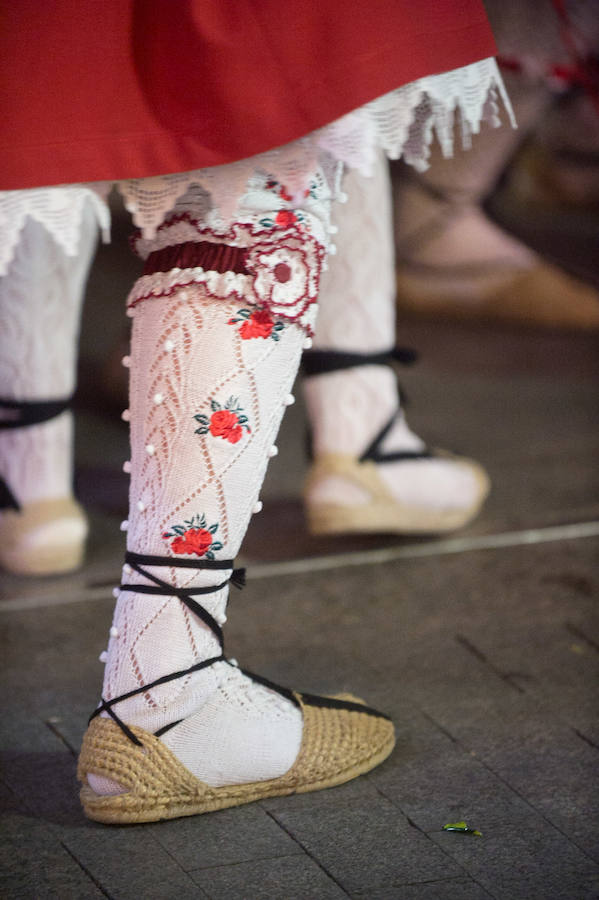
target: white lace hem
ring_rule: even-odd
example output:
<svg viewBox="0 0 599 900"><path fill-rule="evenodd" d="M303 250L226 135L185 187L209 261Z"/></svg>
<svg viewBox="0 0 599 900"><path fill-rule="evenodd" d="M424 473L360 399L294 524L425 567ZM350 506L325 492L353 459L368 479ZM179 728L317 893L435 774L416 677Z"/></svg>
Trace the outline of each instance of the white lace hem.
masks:
<svg viewBox="0 0 599 900"><path fill-rule="evenodd" d="M489 58L452 71L426 77L401 87L344 116L335 122L283 147L228 165L149 178L122 181L117 184L135 224L142 230L144 237L151 238L167 215L194 185L201 194L213 222L231 219L255 172L266 173L285 185L299 204L306 191L308 179L316 169L323 173L334 196L339 197L337 185L340 164L370 175L380 148L392 159L401 158L421 171L427 167L431 143L435 134L446 156L453 152L456 112L459 111L462 144L466 148L484 120L494 126L500 125L499 106L501 100L511 124L515 125L513 113L495 59ZM83 204L89 200L93 205L98 222L107 240L110 219L106 198L111 186L109 182L18 191L0 192L0 275L6 274L25 219L30 216L43 224L69 257L76 255Z"/></svg>

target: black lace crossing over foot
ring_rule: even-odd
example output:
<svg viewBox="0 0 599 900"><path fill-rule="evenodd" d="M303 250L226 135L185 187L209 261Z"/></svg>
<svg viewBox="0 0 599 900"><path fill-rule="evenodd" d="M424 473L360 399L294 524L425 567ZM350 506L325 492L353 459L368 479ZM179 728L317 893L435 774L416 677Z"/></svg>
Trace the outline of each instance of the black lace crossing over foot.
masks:
<svg viewBox="0 0 599 900"><path fill-rule="evenodd" d="M26 427L43 423L58 416L71 407L72 396L64 399L45 401L18 401L10 399L0 398L0 430ZM0 511L4 509L10 509L20 512L21 506L4 479L0 475Z"/></svg>
<svg viewBox="0 0 599 900"><path fill-rule="evenodd" d="M305 351L302 358L302 368L304 375L309 377L366 365L385 365L395 369L397 364L410 365L417 360L418 354L410 348L395 347L387 351L371 354L352 353L344 351L322 350L313 350ZM409 450L382 452L381 447L385 439L397 421L404 416L399 406L359 457L359 462L371 461L375 463L382 463L432 458L436 454L426 447L420 450ZM398 393L401 401L405 406L405 395L398 380Z"/></svg>
<svg viewBox="0 0 599 900"><path fill-rule="evenodd" d="M216 593L230 583L239 588L245 585L245 569L235 569L233 559L215 560L177 559L170 557L155 556L127 552L124 561L137 573L154 584L121 583L119 590L143 594L176 597L213 632L220 645L220 654L198 663L186 669L165 675L156 680L110 700L101 699L101 703L91 715L89 721L104 712L108 714L134 744L141 745L140 741L126 724L122 721L113 708L118 703L156 687L213 665L219 661L234 665L224 654L224 639L222 629L211 614L194 598L198 596ZM232 570L231 575L216 585L212 586L178 588L147 571L144 566L176 568L188 568L208 570ZM249 677L277 692L296 705L299 703L291 691L241 669ZM160 728L154 735L158 737L177 725L183 720L179 719Z"/></svg>

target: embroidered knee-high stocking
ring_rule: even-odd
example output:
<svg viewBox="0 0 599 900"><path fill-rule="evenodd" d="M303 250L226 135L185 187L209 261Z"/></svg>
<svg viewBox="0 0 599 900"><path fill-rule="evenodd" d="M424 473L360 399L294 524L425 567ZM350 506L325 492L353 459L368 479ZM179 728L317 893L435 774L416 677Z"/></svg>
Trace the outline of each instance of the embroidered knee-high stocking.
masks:
<svg viewBox="0 0 599 900"><path fill-rule="evenodd" d="M73 421L68 407L75 383L76 351L81 307L86 277L94 253L98 229L95 212L89 203L81 209L78 256L68 256L42 224L31 218L26 220L7 273L0 281L0 565L16 573L45 574L69 570L80 564L87 530L86 521L72 494L73 466Z"/></svg>
<svg viewBox="0 0 599 900"><path fill-rule="evenodd" d="M93 794L82 792L87 813L104 821L123 821L124 809L107 819L107 805L127 802L141 787L126 780L114 759L107 763L108 745L104 740L98 757L94 728L112 728L107 716L117 717L116 733L130 754L137 738L146 748L152 734L204 788L272 782L293 770L305 735L305 711L293 695L249 676L223 657L222 631L233 562L252 514L260 510L259 492L269 458L277 452L274 443L313 315L324 248L309 231L309 216L304 216L301 229L287 217L290 227L272 228L271 217L257 231L252 224L236 224L217 234L184 215L167 222L159 232L142 278L131 293L133 324L130 366L131 477L127 559L108 646L102 704L83 744L80 772ZM254 797L242 793L217 805L232 805ZM144 818L159 817L145 810Z"/></svg>
<svg viewBox="0 0 599 900"><path fill-rule="evenodd" d="M131 478L128 550L138 554L172 558L173 567L143 565L143 570L178 587L212 587L230 579L232 564L221 570L195 568L192 563L235 558L251 515L258 510L258 494L306 337L299 326L290 323L265 338L265 330L252 331L253 319L237 316L244 303L211 299L203 286L182 289L169 298L153 298L139 305L134 315L131 354ZM124 721L154 731L179 719L187 720L162 738L192 772L211 785L268 778L283 774L295 760L301 736L301 717L296 708L278 695L255 683L224 661L119 704L115 710ZM176 597L154 596L125 590L118 599L107 661L104 695L108 699L222 653L218 640L210 628ZM224 624L228 584L219 590L195 597L220 625ZM126 567L124 582L152 583ZM180 560L192 566L177 569Z"/></svg>
<svg viewBox="0 0 599 900"><path fill-rule="evenodd" d="M336 239L337 253L329 262L329 269L323 278L314 349L304 357L305 391L312 432L314 463L307 481L306 500L309 525L315 533L362 531L423 532L452 529L461 526L477 512L488 490L486 476L479 466L467 460L432 453L407 426L392 365L396 358L409 360L409 353L393 352L395 332L395 298L391 198L387 161L382 157L372 179L349 172L344 187L348 195Z"/></svg>

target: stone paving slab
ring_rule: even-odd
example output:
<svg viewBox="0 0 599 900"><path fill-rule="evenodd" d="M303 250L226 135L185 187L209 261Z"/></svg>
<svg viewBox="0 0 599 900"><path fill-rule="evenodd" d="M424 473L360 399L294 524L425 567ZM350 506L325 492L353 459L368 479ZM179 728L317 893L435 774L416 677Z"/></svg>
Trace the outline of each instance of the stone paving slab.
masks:
<svg viewBox="0 0 599 900"><path fill-rule="evenodd" d="M293 856L267 860L262 860L230 866L199 870L190 874L211 900L282 900L342 900L348 896L324 870L321 866L307 856Z"/></svg>
<svg viewBox="0 0 599 900"><path fill-rule="evenodd" d="M176 862L186 871L232 866L242 863L251 863L296 855L304 856L302 848L282 829L278 826L270 815L256 803L241 808L223 810L210 815L180 819L168 823L168 828L162 824L150 825L145 828Z"/></svg>
<svg viewBox="0 0 599 900"><path fill-rule="evenodd" d="M5 900L43 900L60 897L66 900L95 899L105 896L58 839L56 833L27 808L13 792L0 783L0 807L2 814L0 825L0 896Z"/></svg>
<svg viewBox="0 0 599 900"><path fill-rule="evenodd" d="M324 867L349 894L391 884L399 886L411 882L455 877L463 874L462 869L457 865L425 835L409 823L386 798L379 796L375 798L360 798L352 804L341 807L318 807L317 814L311 808L297 809L290 803L287 809L273 813L278 822L295 837L311 856L317 859Z"/></svg>
<svg viewBox="0 0 599 900"><path fill-rule="evenodd" d="M393 886L378 888L352 894L353 900L455 900L488 900L494 896L471 879L464 878L439 881L425 881L409 885Z"/></svg>
<svg viewBox="0 0 599 900"><path fill-rule="evenodd" d="M109 827L87 822L84 827L77 829L67 829L62 839L69 851L94 878L108 897L124 900L138 900L142 897L151 900L189 900L205 896L200 888L160 845L144 826Z"/></svg>

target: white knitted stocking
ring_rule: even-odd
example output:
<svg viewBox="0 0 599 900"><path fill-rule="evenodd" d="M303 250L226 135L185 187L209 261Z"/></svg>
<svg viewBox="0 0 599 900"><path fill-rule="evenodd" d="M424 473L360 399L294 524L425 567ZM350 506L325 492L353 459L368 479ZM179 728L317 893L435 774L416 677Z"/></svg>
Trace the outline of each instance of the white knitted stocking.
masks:
<svg viewBox="0 0 599 900"><path fill-rule="evenodd" d="M90 204L84 204L81 214L78 256L69 256L41 224L30 218L25 222L7 274L0 278L0 399L20 401L63 400L71 396L75 381L77 337L85 281L95 248L98 228L94 212ZM43 423L20 428L0 429L0 474L21 507L37 501L70 496L72 491L72 416L68 411Z"/></svg>
<svg viewBox="0 0 599 900"><path fill-rule="evenodd" d="M163 259L169 236L189 253L204 253L201 264L173 266L142 278L132 290L133 327L130 366L131 476L128 551L188 562L231 560L237 552L252 513L260 510L258 496L269 458L277 452L273 444L292 386L307 333L296 321L313 315L323 249L304 228L274 229L270 218L266 230L234 225L223 239L187 216L168 221L157 239L158 250L151 259ZM223 660L119 702L113 708L122 721L154 732L175 721L184 720L161 737L193 774L212 786L269 779L285 773L294 762L301 742L301 712L280 694L250 679L232 664ZM177 597L122 590L116 606L107 657L103 697L108 700L221 654L217 636ZM156 566L148 563L142 569L177 587L222 585L231 574L231 568L216 571L194 567ZM195 598L220 626L224 622L228 586ZM152 584L126 564L123 581L130 584ZM119 787L90 775L92 787L103 794ZM139 297L150 288L149 278L155 296Z"/></svg>
<svg viewBox="0 0 599 900"><path fill-rule="evenodd" d="M314 343L316 349L378 354L393 347L395 342L395 283L391 196L387 161L381 156L373 178L366 178L354 171L346 174L344 186L349 198L338 221L337 254L329 259L329 267L323 278L320 296L319 316ZM400 405L395 374L386 365L364 365L306 378L304 388L313 437L313 451L316 458L328 453L341 453L359 457ZM468 506L480 490L476 477L463 466L456 466L450 459L430 459L384 463L378 466L379 473L396 500L410 506L449 508ZM357 505L367 501L368 495L359 487L334 474L310 484L307 502ZM382 451L418 451L424 448L422 440L413 433L402 414L382 443Z"/></svg>

